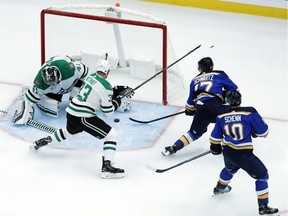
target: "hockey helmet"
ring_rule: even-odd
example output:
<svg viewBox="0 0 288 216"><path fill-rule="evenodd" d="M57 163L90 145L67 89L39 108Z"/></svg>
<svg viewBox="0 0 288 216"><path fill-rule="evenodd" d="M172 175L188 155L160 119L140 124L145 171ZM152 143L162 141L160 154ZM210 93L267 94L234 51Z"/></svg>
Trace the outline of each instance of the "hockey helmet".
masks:
<svg viewBox="0 0 288 216"><path fill-rule="evenodd" d="M239 106L241 103L242 96L240 92L237 90L231 90L227 92L225 96L225 102L229 104L231 106Z"/></svg>
<svg viewBox="0 0 288 216"><path fill-rule="evenodd" d="M96 72L100 71L107 75L108 75L109 72L111 68L111 66L108 60L101 60L99 61L98 62L96 68Z"/></svg>
<svg viewBox="0 0 288 216"><path fill-rule="evenodd" d="M200 73L209 71L213 70L214 64L211 58L209 57L205 57L201 59L198 62L198 70Z"/></svg>
<svg viewBox="0 0 288 216"><path fill-rule="evenodd" d="M58 68L54 66L48 66L44 68L42 72L42 77L44 81L47 85L54 85L60 82L61 80L61 74Z"/></svg>

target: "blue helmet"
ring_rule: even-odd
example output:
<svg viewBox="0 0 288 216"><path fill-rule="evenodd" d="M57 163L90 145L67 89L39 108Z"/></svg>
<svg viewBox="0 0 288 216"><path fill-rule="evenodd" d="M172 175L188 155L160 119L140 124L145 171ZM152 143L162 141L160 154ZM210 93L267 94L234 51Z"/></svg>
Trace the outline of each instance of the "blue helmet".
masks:
<svg viewBox="0 0 288 216"><path fill-rule="evenodd" d="M209 57L205 57L198 61L198 70L200 73L209 71L213 70L214 64L211 58Z"/></svg>
<svg viewBox="0 0 288 216"><path fill-rule="evenodd" d="M231 90L227 92L225 96L225 102L229 104L231 106L239 106L241 103L242 96L240 92L237 90Z"/></svg>

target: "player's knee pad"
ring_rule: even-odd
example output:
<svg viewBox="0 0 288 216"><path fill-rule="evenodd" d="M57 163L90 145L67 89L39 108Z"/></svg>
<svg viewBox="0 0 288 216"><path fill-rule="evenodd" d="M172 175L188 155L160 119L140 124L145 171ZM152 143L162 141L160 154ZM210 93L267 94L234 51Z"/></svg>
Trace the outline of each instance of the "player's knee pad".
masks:
<svg viewBox="0 0 288 216"><path fill-rule="evenodd" d="M106 134L105 141L112 141L116 142L118 135L117 131L113 128L111 128L111 129L107 135Z"/></svg>
<svg viewBox="0 0 288 216"><path fill-rule="evenodd" d="M42 112L47 115L51 117L57 118L58 117L59 109L59 101L52 99L48 97L44 96L38 101L37 105Z"/></svg>

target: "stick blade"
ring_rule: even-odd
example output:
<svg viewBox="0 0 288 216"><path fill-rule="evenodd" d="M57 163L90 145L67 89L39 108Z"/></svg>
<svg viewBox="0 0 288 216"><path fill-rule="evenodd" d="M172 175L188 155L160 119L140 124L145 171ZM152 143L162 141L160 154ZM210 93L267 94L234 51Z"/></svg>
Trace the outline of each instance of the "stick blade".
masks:
<svg viewBox="0 0 288 216"><path fill-rule="evenodd" d="M144 124L149 123L149 121L143 121L134 119L130 117L129 116L129 120L131 120L131 121Z"/></svg>
<svg viewBox="0 0 288 216"><path fill-rule="evenodd" d="M148 164L146 164L145 167L149 170L155 172L157 172L157 169L152 166Z"/></svg>
<svg viewBox="0 0 288 216"><path fill-rule="evenodd" d="M153 166L146 164L145 167L150 170L157 173L162 173L170 169L158 169L153 167Z"/></svg>

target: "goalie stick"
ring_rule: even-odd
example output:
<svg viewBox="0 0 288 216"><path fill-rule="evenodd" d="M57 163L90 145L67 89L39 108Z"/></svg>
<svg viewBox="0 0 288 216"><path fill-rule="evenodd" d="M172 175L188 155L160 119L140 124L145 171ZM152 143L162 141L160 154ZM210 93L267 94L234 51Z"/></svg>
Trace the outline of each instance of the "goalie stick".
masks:
<svg viewBox="0 0 288 216"><path fill-rule="evenodd" d="M55 132L58 129L51 126L41 122L31 119L29 119L26 124L33 127L43 131L47 132L51 134ZM9 114L8 112L4 110L0 110L0 113Z"/></svg>
<svg viewBox="0 0 288 216"><path fill-rule="evenodd" d="M150 123L161 120L167 118L172 117L183 113L186 111L183 111L179 112L165 116L158 118L146 121L137 120L130 117L129 118L130 120L138 123L142 123L145 124Z"/></svg>
<svg viewBox="0 0 288 216"><path fill-rule="evenodd" d="M146 168L154 172L158 173L162 173L177 167L184 164L199 158L204 156L210 153L211 151L209 150L207 151L206 151L191 158L181 162L177 164L167 168L163 169L159 169L155 168L150 165L146 165Z"/></svg>
<svg viewBox="0 0 288 216"><path fill-rule="evenodd" d="M133 91L133 92L148 82L153 79L157 76L177 63L189 55L193 52L200 48L202 46L201 44L199 45L180 58L165 68L158 72L152 76L136 87L132 90L123 95L121 98L121 99L128 95L129 95L130 92ZM215 46L213 45L208 48L212 48Z"/></svg>

